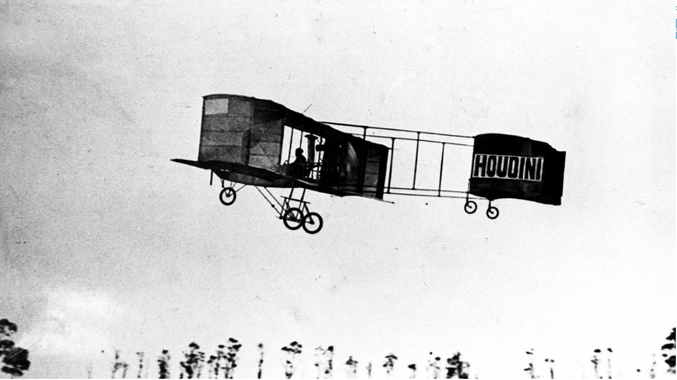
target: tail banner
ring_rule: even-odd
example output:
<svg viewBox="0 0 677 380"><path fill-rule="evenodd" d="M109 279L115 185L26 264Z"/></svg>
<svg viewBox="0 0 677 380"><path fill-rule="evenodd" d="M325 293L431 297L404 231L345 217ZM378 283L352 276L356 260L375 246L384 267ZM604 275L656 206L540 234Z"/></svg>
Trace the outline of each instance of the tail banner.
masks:
<svg viewBox="0 0 677 380"><path fill-rule="evenodd" d="M513 198L560 206L563 189L565 159L566 153L558 151L546 143L522 137L502 134L482 134L474 137L474 143L472 169L469 184L469 193L492 200L503 198Z"/></svg>

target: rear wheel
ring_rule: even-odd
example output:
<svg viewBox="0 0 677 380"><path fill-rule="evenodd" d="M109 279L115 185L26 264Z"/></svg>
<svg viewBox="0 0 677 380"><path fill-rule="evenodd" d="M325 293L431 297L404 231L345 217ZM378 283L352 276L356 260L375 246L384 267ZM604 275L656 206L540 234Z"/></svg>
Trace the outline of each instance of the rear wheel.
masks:
<svg viewBox="0 0 677 380"><path fill-rule="evenodd" d="M297 208L289 208L285 213L283 217L283 222L286 227L291 230L296 230L300 228L303 224L303 214L301 210Z"/></svg>
<svg viewBox="0 0 677 380"><path fill-rule="evenodd" d="M303 218L303 222L302 224L303 228L306 232L310 234L314 234L318 232L322 229L323 225L323 219L319 214L314 212L310 212Z"/></svg>
<svg viewBox="0 0 677 380"><path fill-rule="evenodd" d="M236 198L236 191L231 187L225 187L221 192L219 197L222 204L226 206L232 205L235 202Z"/></svg>
<svg viewBox="0 0 677 380"><path fill-rule="evenodd" d="M473 214L476 210L477 209L477 205L474 201L468 200L466 200L464 207L465 212L469 214Z"/></svg>
<svg viewBox="0 0 677 380"><path fill-rule="evenodd" d="M499 215L499 211L496 207L490 206L487 210L486 214L489 219L496 219Z"/></svg>

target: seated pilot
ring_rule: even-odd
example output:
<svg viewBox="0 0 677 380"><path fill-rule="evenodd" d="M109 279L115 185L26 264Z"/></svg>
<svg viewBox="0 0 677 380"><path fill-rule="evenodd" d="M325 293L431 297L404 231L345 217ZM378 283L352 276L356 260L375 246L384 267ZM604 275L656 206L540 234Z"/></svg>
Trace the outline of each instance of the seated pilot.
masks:
<svg viewBox="0 0 677 380"><path fill-rule="evenodd" d="M302 148L297 148L295 152L296 160L289 165L289 175L299 178L304 179L307 175L307 161L303 153L304 152Z"/></svg>

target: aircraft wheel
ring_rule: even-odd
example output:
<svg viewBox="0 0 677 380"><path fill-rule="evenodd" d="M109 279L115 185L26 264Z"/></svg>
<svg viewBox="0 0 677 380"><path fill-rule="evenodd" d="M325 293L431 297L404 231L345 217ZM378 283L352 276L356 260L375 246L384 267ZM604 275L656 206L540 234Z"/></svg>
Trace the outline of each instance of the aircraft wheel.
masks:
<svg viewBox="0 0 677 380"><path fill-rule="evenodd" d="M490 206L487 210L486 214L489 219L496 219L499 215L499 211L496 207Z"/></svg>
<svg viewBox="0 0 677 380"><path fill-rule="evenodd" d="M232 205L235 202L236 198L236 191L231 187L225 187L221 192L219 197L222 204L226 206Z"/></svg>
<svg viewBox="0 0 677 380"><path fill-rule="evenodd" d="M323 225L323 219L319 214L314 212L310 212L303 218L303 222L302 224L303 228L307 233L312 234L318 233L322 229Z"/></svg>
<svg viewBox="0 0 677 380"><path fill-rule="evenodd" d="M465 213L472 214L477 210L477 206L476 202L469 200L467 200L464 206Z"/></svg>
<svg viewBox="0 0 677 380"><path fill-rule="evenodd" d="M298 208L289 208L285 213L283 217L283 222L286 227L291 230L296 230L300 228L303 224L304 219L302 211Z"/></svg>

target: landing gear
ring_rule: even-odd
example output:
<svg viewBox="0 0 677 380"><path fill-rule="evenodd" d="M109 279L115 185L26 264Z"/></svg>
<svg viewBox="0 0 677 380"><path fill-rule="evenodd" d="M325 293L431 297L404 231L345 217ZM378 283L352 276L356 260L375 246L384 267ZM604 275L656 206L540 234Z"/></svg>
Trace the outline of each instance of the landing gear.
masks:
<svg viewBox="0 0 677 380"><path fill-rule="evenodd" d="M487 217L492 220L497 218L499 215L499 211L496 207L492 206L491 205L491 201L489 201L489 206L486 212Z"/></svg>
<svg viewBox="0 0 677 380"><path fill-rule="evenodd" d="M296 230L302 227L304 221L303 212L299 208L290 208L285 212L283 218L282 216L283 223L288 229L292 230Z"/></svg>
<svg viewBox="0 0 677 380"><path fill-rule="evenodd" d="M236 190L231 187L225 187L227 188L223 188L219 196L219 198L222 204L226 206L232 205L235 202L236 198Z"/></svg>
<svg viewBox="0 0 677 380"><path fill-rule="evenodd" d="M323 219L318 213L310 211L308 207L309 202L305 201L304 202L305 190L304 188L300 199L293 198L293 187L288 197L283 197L284 201L282 204L281 217L285 226L291 230L297 230L302 227L308 234L316 234L323 228ZM298 207L290 207L290 203L294 202L298 202Z"/></svg>
<svg viewBox="0 0 677 380"><path fill-rule="evenodd" d="M286 228L290 230L298 230L302 228L309 234L316 234L323 228L323 219L318 213L309 211L309 202L305 201L304 198L306 189L304 187L300 198L294 198L294 188L292 188L288 196L283 196L283 202L278 201L267 188L263 187L263 192L258 186L256 188L276 212Z"/></svg>
<svg viewBox="0 0 677 380"><path fill-rule="evenodd" d="M323 219L319 214L314 212L310 212L303 218L303 222L302 224L303 228L306 232L310 234L314 234L318 232L322 229L323 225Z"/></svg>
<svg viewBox="0 0 677 380"><path fill-rule="evenodd" d="M465 202L464 208L465 212L469 214L473 214L477 209L477 205L474 201L466 199L466 204Z"/></svg>
<svg viewBox="0 0 677 380"><path fill-rule="evenodd" d="M225 181L221 178L221 185L222 189L219 195L219 199L221 203L225 206L229 206L233 204L237 197L237 192L244 188L247 185L243 185L236 189L235 188L235 183L231 181L229 186L225 186Z"/></svg>
<svg viewBox="0 0 677 380"><path fill-rule="evenodd" d="M477 208L477 203L474 201L469 199L468 194L467 194L464 206L464 209L467 214L472 214L476 212ZM491 204L492 200L489 200L488 208L486 212L486 216L490 219L496 219L499 215L499 210Z"/></svg>

